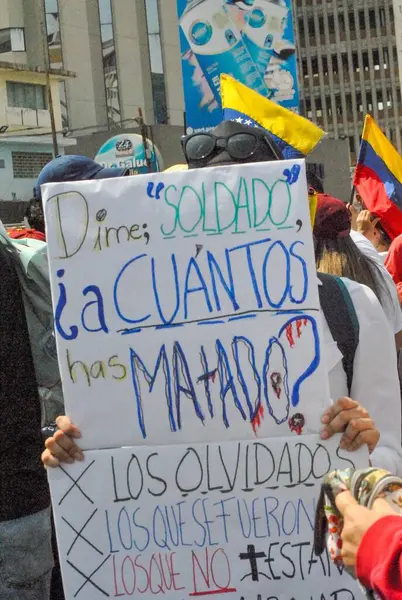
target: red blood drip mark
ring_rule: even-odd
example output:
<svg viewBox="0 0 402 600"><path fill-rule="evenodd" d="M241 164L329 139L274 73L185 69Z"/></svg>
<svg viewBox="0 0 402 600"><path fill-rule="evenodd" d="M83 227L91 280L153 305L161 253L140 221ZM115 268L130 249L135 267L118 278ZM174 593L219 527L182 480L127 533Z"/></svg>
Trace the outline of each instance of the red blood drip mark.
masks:
<svg viewBox="0 0 402 600"><path fill-rule="evenodd" d="M303 322L304 326L307 326L308 322L308 319L304 319Z"/></svg>
<svg viewBox="0 0 402 600"><path fill-rule="evenodd" d="M257 429L259 429L261 425L261 421L263 420L264 416L264 408L262 404L261 404L258 411L256 415L252 421L252 427L255 434L257 433Z"/></svg>
<svg viewBox="0 0 402 600"><path fill-rule="evenodd" d="M211 377L212 383L215 383L217 372L216 370Z"/></svg>
<svg viewBox="0 0 402 600"><path fill-rule="evenodd" d="M294 347L294 342L293 333L292 324L289 324L286 328L286 336L289 343L290 347Z"/></svg>
<svg viewBox="0 0 402 600"><path fill-rule="evenodd" d="M303 323L302 320L298 320L296 321L296 325L297 337L300 338L301 336L301 331Z"/></svg>

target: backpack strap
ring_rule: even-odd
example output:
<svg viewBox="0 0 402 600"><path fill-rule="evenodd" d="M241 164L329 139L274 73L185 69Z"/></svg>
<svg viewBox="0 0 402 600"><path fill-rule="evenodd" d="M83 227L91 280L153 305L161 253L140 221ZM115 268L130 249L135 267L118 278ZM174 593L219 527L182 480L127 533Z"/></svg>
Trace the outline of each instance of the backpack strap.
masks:
<svg viewBox="0 0 402 600"><path fill-rule="evenodd" d="M319 292L320 304L323 311L333 338L337 344L340 351L343 357L342 361L347 380L348 392L350 396L352 386L353 378L354 359L359 341L359 321L350 295L343 281L338 277L322 273L316 273L322 284L319 287Z"/></svg>

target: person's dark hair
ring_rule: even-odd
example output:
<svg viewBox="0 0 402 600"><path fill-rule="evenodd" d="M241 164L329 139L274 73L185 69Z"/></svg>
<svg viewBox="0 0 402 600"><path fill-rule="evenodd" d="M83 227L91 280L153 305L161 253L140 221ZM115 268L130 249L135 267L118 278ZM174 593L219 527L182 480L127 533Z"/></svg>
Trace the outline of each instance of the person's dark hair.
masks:
<svg viewBox="0 0 402 600"><path fill-rule="evenodd" d="M381 238L382 243L386 245L388 247L388 249L392 242L391 238L389 236L382 226L380 222L375 225L376 229L380 232Z"/></svg>
<svg viewBox="0 0 402 600"><path fill-rule="evenodd" d="M308 164L307 166L307 170L306 174L308 187L310 188L310 187L314 189L316 193L321 194L325 193L324 192L324 188L322 180L312 171L308 169Z"/></svg>
<svg viewBox="0 0 402 600"><path fill-rule="evenodd" d="M314 239L316 263L317 271L347 278L370 287L381 303L383 303L384 295L389 292L381 283L382 280L380 272L375 262L361 252L350 236L338 237L334 239Z"/></svg>
<svg viewBox="0 0 402 600"><path fill-rule="evenodd" d="M28 223L31 228L41 232L45 234L45 225L43 209L41 200L31 199L27 207L25 214Z"/></svg>

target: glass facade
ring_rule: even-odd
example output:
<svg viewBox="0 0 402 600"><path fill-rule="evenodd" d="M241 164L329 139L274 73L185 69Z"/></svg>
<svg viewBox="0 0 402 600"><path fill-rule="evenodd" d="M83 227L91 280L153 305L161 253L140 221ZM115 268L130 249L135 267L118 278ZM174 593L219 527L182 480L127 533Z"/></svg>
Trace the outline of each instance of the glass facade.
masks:
<svg viewBox="0 0 402 600"><path fill-rule="evenodd" d="M45 8L48 47L50 67L54 69L63 69L62 43L61 38L58 0L44 0ZM61 81L59 90L62 120L62 124L63 128L68 128L69 124L68 119L68 110L66 92L65 82Z"/></svg>
<svg viewBox="0 0 402 600"><path fill-rule="evenodd" d="M153 104L155 119L156 123L168 123L168 118L166 92L163 63L160 29L159 13L158 6L158 0L145 0L148 40L152 82Z"/></svg>
<svg viewBox="0 0 402 600"><path fill-rule="evenodd" d="M113 24L113 15L112 11L111 0L98 0L99 7L100 25L102 49L104 77L105 85L108 120L109 124L117 123L121 121L121 116L119 92L115 42Z"/></svg>

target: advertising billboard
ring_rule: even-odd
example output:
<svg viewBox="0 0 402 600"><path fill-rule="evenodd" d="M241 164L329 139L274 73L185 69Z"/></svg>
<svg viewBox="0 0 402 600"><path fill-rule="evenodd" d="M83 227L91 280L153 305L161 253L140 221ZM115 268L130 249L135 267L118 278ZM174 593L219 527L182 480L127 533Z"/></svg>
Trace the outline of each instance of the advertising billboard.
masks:
<svg viewBox="0 0 402 600"><path fill-rule="evenodd" d="M146 149L144 146L144 141L141 135L124 133L111 138L105 142L99 150L94 160L106 167L127 168L131 170L133 174L144 174L150 172L158 172L163 170L163 162L161 154L151 140L145 139ZM147 160L147 151L150 165L148 169Z"/></svg>
<svg viewBox="0 0 402 600"><path fill-rule="evenodd" d="M296 55L292 17L291 0L177 0L180 32L187 129L188 133L213 127L221 121L220 74L226 73L266 97L295 112L299 111L299 99L297 78Z"/></svg>

